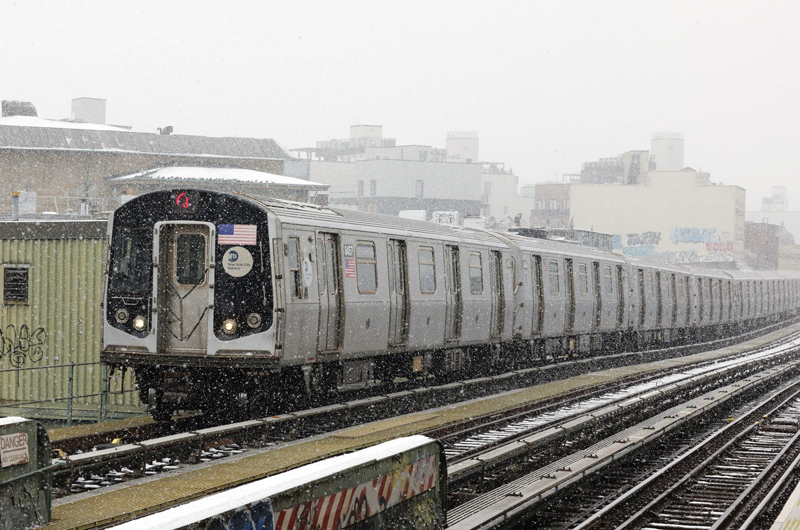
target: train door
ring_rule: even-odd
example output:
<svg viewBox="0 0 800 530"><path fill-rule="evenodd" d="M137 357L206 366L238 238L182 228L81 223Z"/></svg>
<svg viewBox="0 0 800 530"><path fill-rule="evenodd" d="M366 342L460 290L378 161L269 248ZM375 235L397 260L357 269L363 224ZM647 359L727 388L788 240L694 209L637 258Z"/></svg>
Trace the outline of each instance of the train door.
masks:
<svg viewBox="0 0 800 530"><path fill-rule="evenodd" d="M663 304L662 279L661 271L656 271L655 274L656 305L656 327L663 327L663 312L662 308Z"/></svg>
<svg viewBox="0 0 800 530"><path fill-rule="evenodd" d="M678 318L678 294L676 274L670 274L670 282L672 294L672 306L670 327L676 327Z"/></svg>
<svg viewBox="0 0 800 530"><path fill-rule="evenodd" d="M503 285L502 255L500 251L490 251L491 287L491 338L499 338L503 331L504 325L505 295Z"/></svg>
<svg viewBox="0 0 800 530"><path fill-rule="evenodd" d="M389 346L402 346L407 343L408 333L408 325L407 274L407 254L405 241L390 240L387 247L389 270L388 274L389 280L389 299L390 303L389 322Z"/></svg>
<svg viewBox="0 0 800 530"><path fill-rule="evenodd" d="M645 274L643 269L638 269L638 281L637 279L640 305L639 318L639 328L643 329L645 325L646 310L647 304L645 288Z"/></svg>
<svg viewBox="0 0 800 530"><path fill-rule="evenodd" d="M595 330L600 327L603 307L602 298L602 290L600 268L600 263L596 261L592 263L594 294L594 315L592 327Z"/></svg>
<svg viewBox="0 0 800 530"><path fill-rule="evenodd" d="M617 329L620 330L623 328L625 320L625 293L624 270L622 265L617 265L616 269L617 275L617 295L618 299L617 316Z"/></svg>
<svg viewBox="0 0 800 530"><path fill-rule="evenodd" d="M573 260L569 258L565 258L565 273L566 315L565 330L567 333L571 333L574 327L575 313L575 294L574 281Z"/></svg>
<svg viewBox="0 0 800 530"><path fill-rule="evenodd" d="M542 261L541 256L535 255L531 255L532 273L532 282L531 282L533 293L532 330L534 334L541 334L543 328L544 314L544 294L543 283Z"/></svg>
<svg viewBox="0 0 800 530"><path fill-rule="evenodd" d="M703 324L704 320L704 313L703 282L703 278L698 278L697 287L697 293L698 305L697 303L698 311L698 322Z"/></svg>
<svg viewBox="0 0 800 530"><path fill-rule="evenodd" d="M445 245L445 269L446 299L445 340L450 341L457 341L460 336L460 332L462 316L462 299L460 269L459 250L457 246L449 245Z"/></svg>
<svg viewBox="0 0 800 530"><path fill-rule="evenodd" d="M338 234L319 232L317 236L316 246L320 309L318 340L318 351L323 352L335 352L340 350L342 341L342 295L340 269L341 265L339 254L339 238Z"/></svg>
<svg viewBox="0 0 800 530"><path fill-rule="evenodd" d="M203 354L207 352L208 324L208 311L213 302L210 285L213 281L213 272L210 266L213 260L214 245L210 225L203 223L165 223L156 224L158 236L154 251L158 266L157 299L162 302L158 306L158 351L165 353L188 353Z"/></svg>

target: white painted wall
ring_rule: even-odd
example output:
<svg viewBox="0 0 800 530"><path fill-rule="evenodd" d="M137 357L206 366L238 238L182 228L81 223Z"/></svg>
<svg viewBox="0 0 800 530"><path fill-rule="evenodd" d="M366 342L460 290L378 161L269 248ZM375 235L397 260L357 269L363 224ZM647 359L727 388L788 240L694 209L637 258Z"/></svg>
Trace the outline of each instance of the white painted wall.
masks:
<svg viewBox="0 0 800 530"><path fill-rule="evenodd" d="M572 184L570 193L571 205L570 212L576 229L592 230L619 236L620 251L627 255L656 256L671 262L700 261L728 261L742 258L744 249L744 212L745 190L737 186L703 185L705 175L692 171L661 172L653 171L648 173L648 184L639 186Z"/></svg>

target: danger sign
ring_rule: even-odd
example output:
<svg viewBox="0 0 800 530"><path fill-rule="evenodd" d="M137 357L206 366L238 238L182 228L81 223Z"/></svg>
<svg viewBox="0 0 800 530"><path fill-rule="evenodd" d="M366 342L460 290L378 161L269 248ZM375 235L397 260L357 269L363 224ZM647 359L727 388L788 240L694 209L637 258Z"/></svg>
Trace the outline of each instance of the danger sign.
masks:
<svg viewBox="0 0 800 530"><path fill-rule="evenodd" d="M6 435L0 435L0 467L4 468L16 465L24 464L29 462L29 446L27 433L14 433Z"/></svg>

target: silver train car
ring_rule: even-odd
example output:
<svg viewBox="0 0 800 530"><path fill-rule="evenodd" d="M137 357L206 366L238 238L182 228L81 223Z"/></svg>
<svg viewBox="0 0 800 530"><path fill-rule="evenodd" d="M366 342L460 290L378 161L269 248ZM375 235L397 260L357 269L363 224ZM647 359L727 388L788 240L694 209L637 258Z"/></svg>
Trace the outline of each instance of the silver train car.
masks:
<svg viewBox="0 0 800 530"><path fill-rule="evenodd" d="M115 212L109 224L109 255L105 289L103 362L135 371L141 395L156 419L167 419L176 409L262 411L298 395L314 396L401 378L417 378L521 367L559 358L657 347L731 335L794 316L800 303L800 274L779 272L712 271L646 261L572 245L352 211L197 190L156 191L131 200Z"/></svg>

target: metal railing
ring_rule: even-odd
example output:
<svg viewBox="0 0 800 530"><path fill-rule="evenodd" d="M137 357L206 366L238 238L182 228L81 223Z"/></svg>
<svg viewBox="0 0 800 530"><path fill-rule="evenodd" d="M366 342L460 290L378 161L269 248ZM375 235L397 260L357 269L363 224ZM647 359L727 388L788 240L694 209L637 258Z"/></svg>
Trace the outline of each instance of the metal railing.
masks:
<svg viewBox="0 0 800 530"><path fill-rule="evenodd" d="M7 400L0 397L0 407L16 408L25 406L38 405L62 401L66 401L66 413L65 418L67 426L72 426L73 422L74 402L77 400L95 398L99 397L98 421L106 421L107 419L109 405L108 401L110 396L122 396L129 393L138 392L135 388L125 389L127 371L119 371L120 376L116 377L107 364L100 362L84 362L78 363L70 362L70 363L8 369L0 369L0 376L4 373L18 373L27 371L67 369L67 395L35 400L23 401ZM99 366L101 371L100 392L80 394L75 394L75 383L76 368L87 368ZM112 384L112 379L116 379L116 384Z"/></svg>

